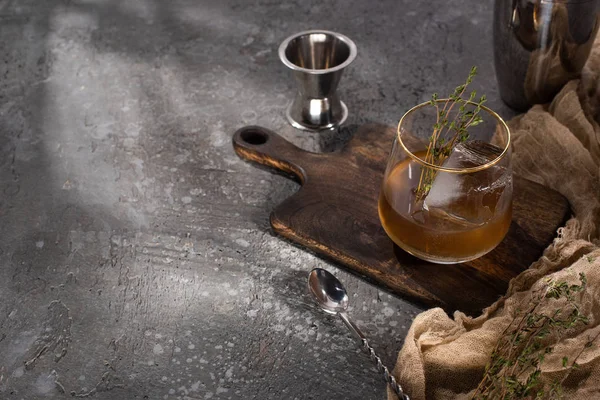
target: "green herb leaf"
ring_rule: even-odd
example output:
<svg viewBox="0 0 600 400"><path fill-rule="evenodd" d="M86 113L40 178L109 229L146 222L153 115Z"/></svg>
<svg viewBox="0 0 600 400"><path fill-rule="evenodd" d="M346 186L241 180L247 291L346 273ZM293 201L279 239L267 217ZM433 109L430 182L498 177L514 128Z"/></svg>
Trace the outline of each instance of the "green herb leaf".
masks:
<svg viewBox="0 0 600 400"><path fill-rule="evenodd" d="M550 335L559 340L571 329L587 322L589 318L581 312L580 303L586 287L586 278L584 274L580 274L581 285L548 279L544 280L545 287L532 293L526 307L517 309L514 318L498 341L487 364L483 377L472 399L556 399L562 396L562 383L572 371L580 368L577 361L585 349L593 345L600 333L588 339L583 348L571 358L562 357L561 361L565 376L549 383L541 380L541 364L549 362L545 356L553 351L552 347L544 345L544 339ZM550 312L540 312L538 308L542 305L557 304L557 308Z"/></svg>
<svg viewBox="0 0 600 400"><path fill-rule="evenodd" d="M476 108L467 110L467 102L472 102L476 97L476 91L471 91L467 100L462 97L471 82L477 73L477 67L473 65L464 84L457 86L449 96L447 101L438 104L438 94L434 92L428 104L436 107L437 115L437 120L433 127L433 132L430 138L425 161L435 165L441 165L451 154L455 146L459 143L464 143L469 137L468 128L482 123L483 119L477 115L481 109L481 105L485 100L485 96L481 96ZM422 168L418 186L415 191L417 201L422 200L426 197L438 172L431 168Z"/></svg>

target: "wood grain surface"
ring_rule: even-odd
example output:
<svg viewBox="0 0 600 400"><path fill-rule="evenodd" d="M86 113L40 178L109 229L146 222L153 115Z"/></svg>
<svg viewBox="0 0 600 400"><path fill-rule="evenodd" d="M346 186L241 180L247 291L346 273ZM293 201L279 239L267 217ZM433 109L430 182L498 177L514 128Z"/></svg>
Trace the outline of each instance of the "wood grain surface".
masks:
<svg viewBox="0 0 600 400"><path fill-rule="evenodd" d="M396 246L387 236L380 224L377 209L377 201L387 159L396 129L376 124L361 126L343 151L333 153L313 153L302 150L273 132L261 127L251 126L238 130L233 137L234 150L242 158L268 166L292 176L301 182L302 187L273 210L270 221L275 232L337 262L356 274L397 295L428 306L441 306L448 312L460 310L473 316L500 297L506 290L509 280L527 267L540 256L570 212L568 202L561 194L518 176L514 176L513 219L509 232L502 243L494 250L481 258L463 264L445 265L432 264L413 257Z"/></svg>

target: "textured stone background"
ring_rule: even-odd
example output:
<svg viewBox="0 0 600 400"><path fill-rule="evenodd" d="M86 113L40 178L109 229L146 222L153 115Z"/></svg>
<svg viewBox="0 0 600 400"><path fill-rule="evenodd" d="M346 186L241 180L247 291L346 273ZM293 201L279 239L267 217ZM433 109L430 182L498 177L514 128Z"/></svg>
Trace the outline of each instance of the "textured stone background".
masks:
<svg viewBox="0 0 600 400"><path fill-rule="evenodd" d="M305 294L306 274L316 265L336 272L351 292L352 314L390 365L418 308L387 294L271 234L268 225L269 211L298 188L294 183L237 159L230 144L232 132L246 123L270 127L305 149L329 152L343 145L359 124L370 121L394 124L407 108L429 97L432 92L447 93L464 79L471 64L481 67L475 87L486 92L491 106L508 115L498 98L492 62L491 3L478 1L318 0L289 1L97 0L0 0L0 399L92 398L97 399L383 399L385 387L366 357L358 351L341 322L317 311ZM296 131L285 123L284 110L294 91L294 82L277 57L277 46L287 35L316 27L342 32L356 41L359 56L343 77L339 92L351 111L346 127L337 132L319 135Z"/></svg>

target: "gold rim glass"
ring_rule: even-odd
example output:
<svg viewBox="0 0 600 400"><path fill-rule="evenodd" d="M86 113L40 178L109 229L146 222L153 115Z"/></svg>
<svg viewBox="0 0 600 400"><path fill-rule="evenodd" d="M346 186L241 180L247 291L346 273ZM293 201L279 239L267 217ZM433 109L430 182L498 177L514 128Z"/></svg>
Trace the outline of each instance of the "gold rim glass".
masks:
<svg viewBox="0 0 600 400"><path fill-rule="evenodd" d="M430 145L434 125L439 122L438 112L448 100L440 98L435 107L429 102L412 107L400 120L395 141L389 157L379 200L379 216L386 233L402 249L424 260L439 263L454 263L468 261L486 254L500 243L508 231L512 214L512 172L510 160L511 150L509 128L499 115L483 105L478 111L475 103L466 103L462 112L479 111L482 123L468 127L468 136L456 141L452 130L446 129L438 138L453 144L451 152L446 156L434 160L429 156L435 147ZM458 107L447 115L449 121L460 118Z"/></svg>
<svg viewBox="0 0 600 400"><path fill-rule="evenodd" d="M421 158L417 157L407 146L403 141L402 129L406 129L409 117L413 116L421 109L428 107L433 108L430 102L425 102L415 106L406 112L400 120L397 129L397 138L398 142L409 155L416 161L425 166L433 169L447 172L462 173L473 173L490 167L499 162L510 150L510 130L504 120L496 113L482 104L481 108L484 112L483 116L487 119L492 119L496 120L497 127L494 140L502 149L501 153L496 157L488 162L477 166L466 168L449 168L429 163ZM449 99L438 99L437 104L444 104ZM470 102L466 102L468 106L474 108L477 103Z"/></svg>

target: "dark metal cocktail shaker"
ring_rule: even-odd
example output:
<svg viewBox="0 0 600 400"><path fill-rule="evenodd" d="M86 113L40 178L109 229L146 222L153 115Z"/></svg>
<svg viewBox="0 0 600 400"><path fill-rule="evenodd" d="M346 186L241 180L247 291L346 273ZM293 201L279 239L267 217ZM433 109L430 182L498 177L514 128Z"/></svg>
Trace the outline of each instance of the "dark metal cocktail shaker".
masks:
<svg viewBox="0 0 600 400"><path fill-rule="evenodd" d="M494 45L495 67L501 98L511 107L518 110L526 110L532 105L551 101L555 94L570 80L578 77L590 53L599 25L600 0L495 0L494 19Z"/></svg>

